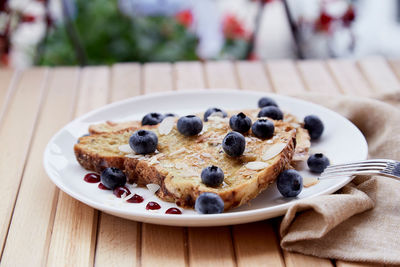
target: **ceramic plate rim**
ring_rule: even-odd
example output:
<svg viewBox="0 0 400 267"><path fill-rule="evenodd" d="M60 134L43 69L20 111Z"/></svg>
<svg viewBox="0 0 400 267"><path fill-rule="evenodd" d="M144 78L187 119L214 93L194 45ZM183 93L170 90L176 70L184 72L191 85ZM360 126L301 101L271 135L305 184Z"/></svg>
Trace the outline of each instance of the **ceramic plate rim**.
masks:
<svg viewBox="0 0 400 267"><path fill-rule="evenodd" d="M238 223L245 223L275 217L284 214L289 207L300 200L309 199L318 196L331 194L341 188L353 179L350 177L345 177L333 186L308 197L292 201L274 206L230 213L214 214L204 215L200 216L196 214L176 215L149 213L138 212L130 210L129 212L120 209L116 207L102 205L89 197L77 193L66 186L56 177L52 177L48 160L50 156L50 146L63 132L66 128L99 112L124 104L133 100L138 101L145 99L166 96L173 94L219 94L223 93L236 94L250 94L260 96L268 96L282 99L293 100L305 104L315 106L329 113L339 116L348 123L364 142L366 151L364 157L366 160L368 153L368 146L364 136L356 126L346 118L338 113L323 106L294 97L266 92L221 88L219 89L201 89L191 90L169 91L136 96L109 104L103 106L76 118L57 131L52 137L46 146L43 156L43 163L45 171L53 183L60 189L72 197L92 207L114 215L133 220L148 222L153 222L158 219L162 219L158 224L181 226L209 226L226 225Z"/></svg>

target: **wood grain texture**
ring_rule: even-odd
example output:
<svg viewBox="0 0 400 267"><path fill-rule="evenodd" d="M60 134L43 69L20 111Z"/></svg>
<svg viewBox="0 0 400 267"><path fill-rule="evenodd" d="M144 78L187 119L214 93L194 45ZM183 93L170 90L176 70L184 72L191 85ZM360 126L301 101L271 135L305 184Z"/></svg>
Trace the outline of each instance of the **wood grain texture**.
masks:
<svg viewBox="0 0 400 267"><path fill-rule="evenodd" d="M15 86L16 81L20 78L19 77L20 72L9 69L0 69L0 123L1 123L4 113L8 105L9 99Z"/></svg>
<svg viewBox="0 0 400 267"><path fill-rule="evenodd" d="M369 58L361 59L358 63L360 68L363 73L365 78L369 83L376 93L383 93L400 92L400 83L396 76L391 69L389 65L385 59L381 57L371 57Z"/></svg>
<svg viewBox="0 0 400 267"><path fill-rule="evenodd" d="M101 213L100 218L95 255L95 266L122 266L126 267L139 265L138 257L140 250L140 223L124 219L103 213ZM141 94L141 67L137 64L116 64L111 69L111 101L116 101L126 99Z"/></svg>
<svg viewBox="0 0 400 267"><path fill-rule="evenodd" d="M233 234L238 267L257 266L285 266L281 252L278 239L270 221L265 221L248 224L233 226Z"/></svg>
<svg viewBox="0 0 400 267"><path fill-rule="evenodd" d="M93 265L98 213L95 210L60 191L57 206L56 215L54 221L53 233L51 239L47 264L49 266L89 266ZM87 67L82 69L75 115L77 116L104 105L108 102L110 83L109 67Z"/></svg>
<svg viewBox="0 0 400 267"><path fill-rule="evenodd" d="M335 80L343 93L348 94L362 96L367 96L371 94L373 90L363 76L355 61L347 59L336 59L334 60L328 60L327 63L328 68L332 76Z"/></svg>
<svg viewBox="0 0 400 267"><path fill-rule="evenodd" d="M172 65L168 63L148 63L143 66L143 72L144 77L143 82L143 86L146 90L146 94L157 92L168 91L173 90L174 86L174 79L172 69Z"/></svg>
<svg viewBox="0 0 400 267"><path fill-rule="evenodd" d="M43 68L36 68L25 71L16 85L16 89L4 114L4 118L0 126L0 145L1 149L0 168L0 195L3 199L0 203L0 251L2 251L12 215L20 184L35 125L41 102L45 89L45 84L48 70Z"/></svg>
<svg viewBox="0 0 400 267"><path fill-rule="evenodd" d="M174 64L175 80L176 87L178 90L189 89L201 89L205 88L204 75L204 71L202 63L198 62L178 62Z"/></svg>
<svg viewBox="0 0 400 267"><path fill-rule="evenodd" d="M177 227L163 226L143 223L142 228L142 249L141 266L145 267L162 266L169 266L173 267L178 266L185 266L187 261L185 256L184 235L183 227Z"/></svg>
<svg viewBox="0 0 400 267"><path fill-rule="evenodd" d="M189 264L193 267L235 266L236 265L234 252L231 240L230 227L208 227L206 228L189 228L188 236L189 250Z"/></svg>
<svg viewBox="0 0 400 267"><path fill-rule="evenodd" d="M236 64L237 73L239 86L244 90L250 90L266 92L272 92L272 88L267 76L266 75L266 71L262 63L258 61L237 61Z"/></svg>
<svg viewBox="0 0 400 267"><path fill-rule="evenodd" d="M269 78L270 76L272 86L276 92L283 94L291 94L304 92L306 89L299 75L295 65L293 61L289 60L274 60L266 62L266 67L268 72Z"/></svg>
<svg viewBox="0 0 400 267"><path fill-rule="evenodd" d="M205 68L206 80L206 86L209 88L225 88L234 89L238 87L237 79L234 67L232 62L226 61L210 61L205 63L204 64Z"/></svg>
<svg viewBox="0 0 400 267"><path fill-rule="evenodd" d="M299 266L316 267L332 267L334 266L330 260L328 259L319 258L302 254L283 251L286 267L295 267Z"/></svg>
<svg viewBox="0 0 400 267"><path fill-rule="evenodd" d="M42 110L37 125L25 170L8 235L7 241L0 266L43 266L46 260L53 223L56 200L58 193L56 187L47 176L42 166L42 158L44 149L52 135L72 119L75 104L77 84L79 71L75 68L56 68L49 76L48 83L48 94L44 101Z"/></svg>
<svg viewBox="0 0 400 267"><path fill-rule="evenodd" d="M306 60L302 61L298 61L297 66L299 70L300 76L302 77L305 84L309 91L313 91L332 94L336 93L340 93L340 88L336 86L335 82L333 78L330 74L326 67L325 62L318 60Z"/></svg>
<svg viewBox="0 0 400 267"><path fill-rule="evenodd" d="M112 66L111 71L111 93L110 102L112 102L126 99L137 95L142 94L142 86L141 77L142 79L141 70L141 65L134 63L123 63L117 64Z"/></svg>
<svg viewBox="0 0 400 267"><path fill-rule="evenodd" d="M137 259L139 250L137 246L140 235L138 235L138 223L103 213L101 213L99 225L95 261L95 266L99 267L104 266L118 266L131 267L139 265Z"/></svg>

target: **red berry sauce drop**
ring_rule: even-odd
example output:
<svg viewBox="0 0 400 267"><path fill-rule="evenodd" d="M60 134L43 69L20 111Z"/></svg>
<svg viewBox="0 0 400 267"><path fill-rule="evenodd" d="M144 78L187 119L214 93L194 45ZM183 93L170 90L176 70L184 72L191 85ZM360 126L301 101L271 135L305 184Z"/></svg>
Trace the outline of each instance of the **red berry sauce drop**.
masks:
<svg viewBox="0 0 400 267"><path fill-rule="evenodd" d="M156 202L150 202L146 205L146 209L149 210L157 210L161 208L161 206Z"/></svg>
<svg viewBox="0 0 400 267"><path fill-rule="evenodd" d="M176 208L170 208L168 209L167 209L165 213L168 214L182 214L181 210Z"/></svg>
<svg viewBox="0 0 400 267"><path fill-rule="evenodd" d="M84 176L84 181L85 181L89 183L96 183L100 182L100 175L99 175L95 173L89 173Z"/></svg>
<svg viewBox="0 0 400 267"><path fill-rule="evenodd" d="M101 183L99 183L98 188L104 190L111 190L103 184Z"/></svg>
<svg viewBox="0 0 400 267"><path fill-rule="evenodd" d="M132 203L139 203L143 202L144 198L142 196L135 194L133 195L135 196L133 196L127 200L127 202Z"/></svg>
<svg viewBox="0 0 400 267"><path fill-rule="evenodd" d="M132 193L130 191L127 187L123 186L124 187L118 187L113 190L113 193L116 197L121 198L121 197L125 192L125 196L126 196Z"/></svg>

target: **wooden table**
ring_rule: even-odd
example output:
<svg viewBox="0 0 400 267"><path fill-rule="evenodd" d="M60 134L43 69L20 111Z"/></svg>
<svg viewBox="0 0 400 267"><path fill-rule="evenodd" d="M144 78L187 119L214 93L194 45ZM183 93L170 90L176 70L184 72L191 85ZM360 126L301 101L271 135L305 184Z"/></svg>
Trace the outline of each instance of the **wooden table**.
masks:
<svg viewBox="0 0 400 267"><path fill-rule="evenodd" d="M75 67L33 68L21 72L7 69L0 69L0 192L0 235L2 256L0 266L93 266L192 266L335 266L353 266L357 264L329 260L285 252L280 249L278 232L279 218L250 224L222 227L200 228L166 227L124 220L95 210L59 191L46 175L42 166L43 149L52 135L64 125L75 117L111 102L134 96L158 91L179 90L186 88L235 88L287 94L308 91L328 92L332 94L351 94L363 96L379 92L388 92L400 89L400 60L388 61L378 56L357 61L348 60L300 61L283 60L263 62L194 62L135 64L118 64L111 67L102 66L79 68Z"/></svg>

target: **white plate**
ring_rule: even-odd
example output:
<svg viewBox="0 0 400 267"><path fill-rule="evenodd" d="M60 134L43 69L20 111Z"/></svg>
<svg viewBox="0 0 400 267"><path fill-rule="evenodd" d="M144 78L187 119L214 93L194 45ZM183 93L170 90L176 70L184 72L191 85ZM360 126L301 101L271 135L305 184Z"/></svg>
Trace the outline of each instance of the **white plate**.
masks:
<svg viewBox="0 0 400 267"><path fill-rule="evenodd" d="M195 91L171 92L141 96L129 99L102 107L76 119L59 131L49 142L44 153L44 166L49 176L58 187L71 196L86 204L95 208L114 215L133 220L158 224L182 226L210 226L236 224L250 222L274 217L284 214L288 207L300 199L308 198L335 192L349 182L351 178L347 177L321 181L316 185L304 189L296 199L284 199L279 193L274 184L247 205L229 211L222 214L204 215L198 214L194 211L185 209L182 215L173 215L165 214L165 210L176 205L167 202L163 202L146 189L140 188L131 188L132 192L144 196L145 201L140 204L122 202L113 195L111 191L98 189L96 184L86 183L82 178L88 171L84 170L76 161L73 150L73 146L78 138L86 133L89 125L107 120L120 121L135 119L141 119L144 114L151 112L172 112L182 115L205 111L208 107L216 106L225 109L243 109L256 108L258 99L263 96L269 96L275 99L283 110L294 114L300 119L309 114L317 114L325 124L325 130L319 141L312 143L311 152L321 152L328 156L332 163L341 163L350 161L366 159L368 149L366 141L360 131L348 120L336 113L321 106L297 99L284 96L257 92L233 90L201 90ZM147 211L144 206L150 201L156 201L163 207L157 211ZM312 176L308 171L302 171L303 177Z"/></svg>

